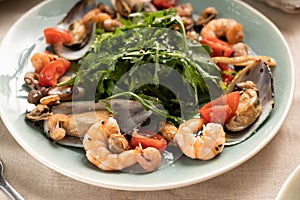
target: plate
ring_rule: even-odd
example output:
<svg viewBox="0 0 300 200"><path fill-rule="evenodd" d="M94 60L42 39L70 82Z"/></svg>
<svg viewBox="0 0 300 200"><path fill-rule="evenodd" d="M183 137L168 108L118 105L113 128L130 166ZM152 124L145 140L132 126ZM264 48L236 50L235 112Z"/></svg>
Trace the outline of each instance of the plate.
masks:
<svg viewBox="0 0 300 200"><path fill-rule="evenodd" d="M83 150L62 147L50 142L37 130L25 123L24 113L33 108L26 100L27 92L22 88L24 72L32 70L31 64L20 58L33 49L31 47L43 34L43 29L50 26L54 26L76 2L75 0L51 0L45 1L33 8L19 19L12 27L3 40L0 49L0 59L2 64L0 70L0 92L1 96L0 109L2 119L10 132L18 143L31 155L45 165L60 173L77 180L94 185L108 188L126 190L160 190L185 186L201 182L210 179L233 169L248 160L261 150L274 137L284 121L291 105L294 88L294 69L290 51L285 40L279 30L263 15L245 3L235 0L206 0L191 1L194 5L195 13L209 6L214 6L220 12L219 17L234 18L243 24L246 37L245 42L258 54L272 56L277 60L278 66L272 69L274 76L276 100L274 109L269 118L253 136L241 144L225 148L221 155L214 159L207 161L192 160L183 156L172 165L166 168L147 174L135 174L116 172L104 172L97 169L89 163L85 157ZM179 1L183 3L188 1Z"/></svg>
<svg viewBox="0 0 300 200"><path fill-rule="evenodd" d="M285 182L280 190L277 195L276 200L297 199L300 197L300 189L299 191L300 185L300 164L291 174Z"/></svg>

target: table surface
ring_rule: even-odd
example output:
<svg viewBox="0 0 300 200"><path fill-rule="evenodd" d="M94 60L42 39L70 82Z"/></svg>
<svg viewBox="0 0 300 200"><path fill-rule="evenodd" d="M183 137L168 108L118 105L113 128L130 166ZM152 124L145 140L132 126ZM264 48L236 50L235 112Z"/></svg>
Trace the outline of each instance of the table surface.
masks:
<svg viewBox="0 0 300 200"><path fill-rule="evenodd" d="M266 147L248 161L236 168L224 174L204 182L185 187L161 191L143 192L136 192L112 190L94 186L79 182L54 171L33 158L17 143L8 131L0 118L0 151L1 158L5 165L5 176L12 185L27 199L71 199L112 199L218 199L274 199L284 182L291 173L300 163L300 134L296 131L300 128L300 124L297 120L300 116L300 83L296 79L296 86L293 104L285 121L278 133ZM296 54L299 52L300 40L300 15L291 15L270 7L255 0L244 0L266 16L280 29L288 43L294 58L296 77L300 77L300 71L297 67L300 66L300 57ZM0 0L0 41L3 39L6 33L16 20L31 8L41 2L41 0L9 0ZM0 191L0 199L10 199L3 191Z"/></svg>

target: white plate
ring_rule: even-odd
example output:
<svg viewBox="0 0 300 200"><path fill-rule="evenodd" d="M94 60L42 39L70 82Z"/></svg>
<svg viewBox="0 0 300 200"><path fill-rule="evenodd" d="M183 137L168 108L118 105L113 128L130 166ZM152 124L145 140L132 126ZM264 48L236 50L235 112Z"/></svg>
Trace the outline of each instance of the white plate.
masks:
<svg viewBox="0 0 300 200"><path fill-rule="evenodd" d="M300 164L292 173L285 182L277 195L276 200L295 200L300 198Z"/></svg>
<svg viewBox="0 0 300 200"><path fill-rule="evenodd" d="M284 121L292 102L294 86L294 67L289 49L282 35L274 25L264 16L243 2L235 0L204 0L192 1L196 13L208 6L215 6L220 13L219 17L235 18L243 24L246 37L245 41L257 54L273 56L277 61L279 65L273 69L274 76L276 100L274 109L270 117L258 131L251 138L239 145L225 148L221 155L210 161L200 161L182 157L171 166L148 174L111 173L98 170L87 161L83 151L59 146L50 142L37 130L28 125L24 119L24 112L33 108L26 101L27 94L22 88L24 73L33 69L29 63L19 63L19 59L22 53L43 35L43 29L50 26L54 26L75 3L74 0L52 0L45 1L29 11L14 24L2 42L0 49L1 66L0 71L0 92L1 96L0 109L2 119L10 132L19 144L32 156L47 166L67 176L83 182L103 187L126 190L159 190L184 186L207 180L233 169L249 159L262 149L275 135Z"/></svg>

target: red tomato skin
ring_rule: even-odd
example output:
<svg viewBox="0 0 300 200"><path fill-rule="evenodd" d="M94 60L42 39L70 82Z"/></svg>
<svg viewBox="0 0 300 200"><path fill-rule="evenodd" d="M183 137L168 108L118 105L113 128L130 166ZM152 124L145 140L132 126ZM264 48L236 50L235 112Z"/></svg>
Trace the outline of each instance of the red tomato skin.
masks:
<svg viewBox="0 0 300 200"><path fill-rule="evenodd" d="M211 57L215 57L219 56L230 57L233 53L234 52L233 49L228 43L217 38L209 37L204 37L200 42L201 44L205 44L211 47L211 48L213 52L211 55Z"/></svg>
<svg viewBox="0 0 300 200"><path fill-rule="evenodd" d="M175 7L178 1L179 0L152 0L153 5L158 9L166 9L170 8Z"/></svg>
<svg viewBox="0 0 300 200"><path fill-rule="evenodd" d="M134 133L130 141L130 147L133 149L140 146L141 144L142 148L153 147L157 149L162 153L165 149L167 147L167 143L166 139L162 136L153 132L154 134L149 135L148 129L146 134L141 133L143 134Z"/></svg>
<svg viewBox="0 0 300 200"><path fill-rule="evenodd" d="M205 125L206 124L210 122L211 122L223 124L229 122L231 119L235 114L239 104L240 94L238 91L236 91L220 97L206 104L201 108L199 109L200 115L203 117Z"/></svg>
<svg viewBox="0 0 300 200"><path fill-rule="evenodd" d="M46 41L47 44L67 43L71 42L72 40L72 36L70 32L66 30L60 28L54 27L49 27L51 28L44 29L44 34Z"/></svg>
<svg viewBox="0 0 300 200"><path fill-rule="evenodd" d="M54 87L57 83L57 79L65 73L69 68L71 63L64 59L60 58L58 59L53 61L49 63L41 70L39 78L39 85L41 86L45 86Z"/></svg>

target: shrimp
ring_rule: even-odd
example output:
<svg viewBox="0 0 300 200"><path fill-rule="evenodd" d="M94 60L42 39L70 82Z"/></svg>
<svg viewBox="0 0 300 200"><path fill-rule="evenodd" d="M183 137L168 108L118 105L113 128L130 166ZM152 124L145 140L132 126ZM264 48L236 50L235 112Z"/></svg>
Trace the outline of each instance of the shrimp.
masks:
<svg viewBox="0 0 300 200"><path fill-rule="evenodd" d="M214 19L209 22L205 25L201 31L201 36L204 37L212 37L217 38L222 37L226 37L227 40L229 44L234 44L239 42L243 40L244 38L243 25L239 23L236 20L232 19L220 18L218 19Z"/></svg>
<svg viewBox="0 0 300 200"><path fill-rule="evenodd" d="M168 123L163 121L159 123L160 131L160 132L165 139L169 142L173 141L173 140L175 136L177 131L177 127L170 123Z"/></svg>
<svg viewBox="0 0 300 200"><path fill-rule="evenodd" d="M120 130L116 120L112 117L107 118L109 119L102 120L98 123L94 123L89 129L85 135L83 141L83 145L86 152L87 159L96 166L101 169L107 171L114 171L121 170L125 168L129 167L137 163L147 171L149 172L157 169L160 163L161 156L158 150L151 147L148 147L144 149L140 147L136 147L135 149L129 149L128 145L128 141L124 141L127 139L120 133Z"/></svg>
<svg viewBox="0 0 300 200"><path fill-rule="evenodd" d="M120 27L122 26L121 22L116 19L112 19L112 17L107 13L101 12L101 10L99 9L93 9L85 15L82 19L82 20L84 24L88 24L90 22L100 23L106 31L113 32L115 27Z"/></svg>
<svg viewBox="0 0 300 200"><path fill-rule="evenodd" d="M210 123L203 125L203 118L194 118L187 121L180 125L177 132L175 136L175 140L178 145L185 155L189 157L194 159L207 160L211 159L221 152L223 150L225 142L225 133L221 124L214 123ZM194 136L194 133L199 131L203 127L201 136Z"/></svg>
<svg viewBox="0 0 300 200"><path fill-rule="evenodd" d="M84 15L82 19L83 23L87 25L90 22L97 22L95 23L101 22L101 23L105 21L106 20L111 19L111 16L110 15L106 13L102 13L97 7L96 9L94 9L90 11L85 15Z"/></svg>
<svg viewBox="0 0 300 200"><path fill-rule="evenodd" d="M31 62L34 68L36 73L40 73L40 72L44 67L45 66L51 62L52 61L58 58L58 56L53 54L47 53L35 53L31 58Z"/></svg>
<svg viewBox="0 0 300 200"><path fill-rule="evenodd" d="M50 137L54 140L60 140L64 138L66 134L66 130L64 128L60 127L60 123L62 122L64 127L68 125L70 121L68 116L63 114L54 114L49 117L47 122L47 126L50 132Z"/></svg>
<svg viewBox="0 0 300 200"><path fill-rule="evenodd" d="M137 161L145 170L149 172L153 171L158 168L161 162L162 157L161 156L160 152L156 148L150 147L148 147L141 151L142 154L138 155L137 160Z"/></svg>
<svg viewBox="0 0 300 200"><path fill-rule="evenodd" d="M114 19L108 19L107 21L106 19L103 23L103 26L106 31L113 32L115 29L116 28L122 27L122 23L118 20Z"/></svg>
<svg viewBox="0 0 300 200"><path fill-rule="evenodd" d="M50 64L50 60L49 56L45 53L35 53L31 58L31 62L34 68L35 68L35 72L38 73L42 70L44 66L46 66L49 62Z"/></svg>

